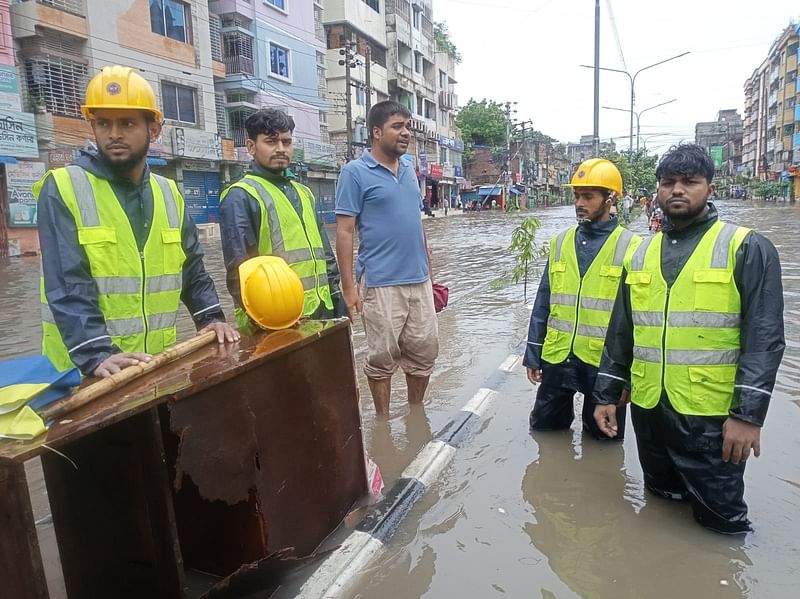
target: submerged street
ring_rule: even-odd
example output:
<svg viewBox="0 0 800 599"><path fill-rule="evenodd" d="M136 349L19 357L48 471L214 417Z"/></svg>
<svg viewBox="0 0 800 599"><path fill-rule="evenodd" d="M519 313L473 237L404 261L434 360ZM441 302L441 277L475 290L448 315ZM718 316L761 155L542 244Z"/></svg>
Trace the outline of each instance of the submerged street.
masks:
<svg viewBox="0 0 800 599"><path fill-rule="evenodd" d="M743 538L716 535L696 526L688 506L657 499L645 493L630 422L624 445L583 440L580 431L529 434L527 421L535 393L519 361L503 382L481 428L465 443L443 474L404 521L381 558L360 576L358 598L522 597L647 598L688 597L795 597L800 579L800 465L796 458L800 450L800 246L795 230L785 225L800 218L800 205L769 205L733 200L717 204L722 220L756 229L774 241L781 255L785 295L786 351L762 437L762 456L748 463L746 497L755 531ZM369 456L379 464L388 489L418 452L487 380L510 355L521 350L539 277L530 276L528 301L524 304L522 286L496 283L511 271L510 236L522 217L497 211L428 219L424 224L432 248L435 280L450 287L450 307L439 315L440 353L424 408L408 409L402 376L396 375L390 420L377 421L362 371L364 336L360 322L353 327L365 442ZM19 258L0 265L0 300L7 310L0 316L0 359L39 352L38 258ZM53 597L63 597L44 490L33 497L42 542L51 558L46 565ZM544 225L537 235L539 245L574 222L574 209L570 206L536 210ZM206 264L213 276L229 320L234 312L226 289L219 239L206 240ZM191 319L182 311L179 339L192 334ZM649 234L642 215L630 227L643 235ZM296 580L279 594L290 598L303 581Z"/></svg>

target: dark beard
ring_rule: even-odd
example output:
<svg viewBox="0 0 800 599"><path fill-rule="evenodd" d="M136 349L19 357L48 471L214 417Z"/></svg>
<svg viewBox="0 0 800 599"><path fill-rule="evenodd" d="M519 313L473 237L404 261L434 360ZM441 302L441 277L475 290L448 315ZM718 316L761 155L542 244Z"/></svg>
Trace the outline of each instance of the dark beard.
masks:
<svg viewBox="0 0 800 599"><path fill-rule="evenodd" d="M125 179L129 178L129 173L136 167L140 165L142 160L146 159L147 153L149 149L149 143L144 149L139 152L132 152L128 159L121 161L114 161L100 149L98 147L98 152L101 159L104 164L112 173L115 179Z"/></svg>

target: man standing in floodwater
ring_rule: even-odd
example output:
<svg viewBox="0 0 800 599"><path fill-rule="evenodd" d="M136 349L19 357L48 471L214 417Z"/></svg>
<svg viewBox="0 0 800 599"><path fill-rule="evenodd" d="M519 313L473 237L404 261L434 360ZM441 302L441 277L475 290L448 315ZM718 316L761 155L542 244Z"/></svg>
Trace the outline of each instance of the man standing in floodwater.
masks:
<svg viewBox="0 0 800 599"><path fill-rule="evenodd" d="M696 520L703 526L722 533L735 534L751 530L744 498L744 469L751 452L760 455L760 434L785 346L783 322L783 293L778 252L770 240L748 229L720 221L715 206L708 201L714 195L714 163L702 146L689 144L673 147L661 160L657 169L658 201L669 220L665 230L647 239L625 262L624 280L614 307L594 395L595 418L600 429L610 436L618 434L617 405L622 390L630 383L633 421L646 489L661 497L690 501Z"/></svg>

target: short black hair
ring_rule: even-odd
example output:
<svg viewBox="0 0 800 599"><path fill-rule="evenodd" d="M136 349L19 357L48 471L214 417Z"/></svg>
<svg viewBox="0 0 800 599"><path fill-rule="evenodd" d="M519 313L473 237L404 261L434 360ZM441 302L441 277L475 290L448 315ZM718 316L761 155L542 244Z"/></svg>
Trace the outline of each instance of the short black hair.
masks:
<svg viewBox="0 0 800 599"><path fill-rule="evenodd" d="M656 177L659 181L663 176L679 176L690 177L699 175L705 177L708 183L712 182L715 170L714 162L706 150L702 146L687 143L673 146L663 155L656 169Z"/></svg>
<svg viewBox="0 0 800 599"><path fill-rule="evenodd" d="M404 105L392 100L387 100L379 102L372 106L367 117L367 124L369 131L369 136L372 140L374 128L382 128L389 119L393 116L399 114L406 118L411 118L411 111Z"/></svg>
<svg viewBox="0 0 800 599"><path fill-rule="evenodd" d="M275 108L261 109L249 116L245 122L245 128L250 139L254 141L258 139L258 135L263 134L270 136L285 132L293 132L295 125L293 118L282 110Z"/></svg>

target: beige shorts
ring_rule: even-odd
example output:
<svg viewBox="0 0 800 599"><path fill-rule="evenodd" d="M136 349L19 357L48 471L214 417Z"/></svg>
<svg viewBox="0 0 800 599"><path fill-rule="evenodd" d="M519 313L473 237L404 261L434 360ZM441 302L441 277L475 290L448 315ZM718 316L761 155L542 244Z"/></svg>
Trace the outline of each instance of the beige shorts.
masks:
<svg viewBox="0 0 800 599"><path fill-rule="evenodd" d="M423 377L431 375L439 351L438 336L438 324L433 301L432 289L430 280L417 284L372 288L365 287L362 279L359 290L363 306L362 316L367 342L367 355L364 374L370 379L379 380L391 377L399 366L407 375Z"/></svg>

